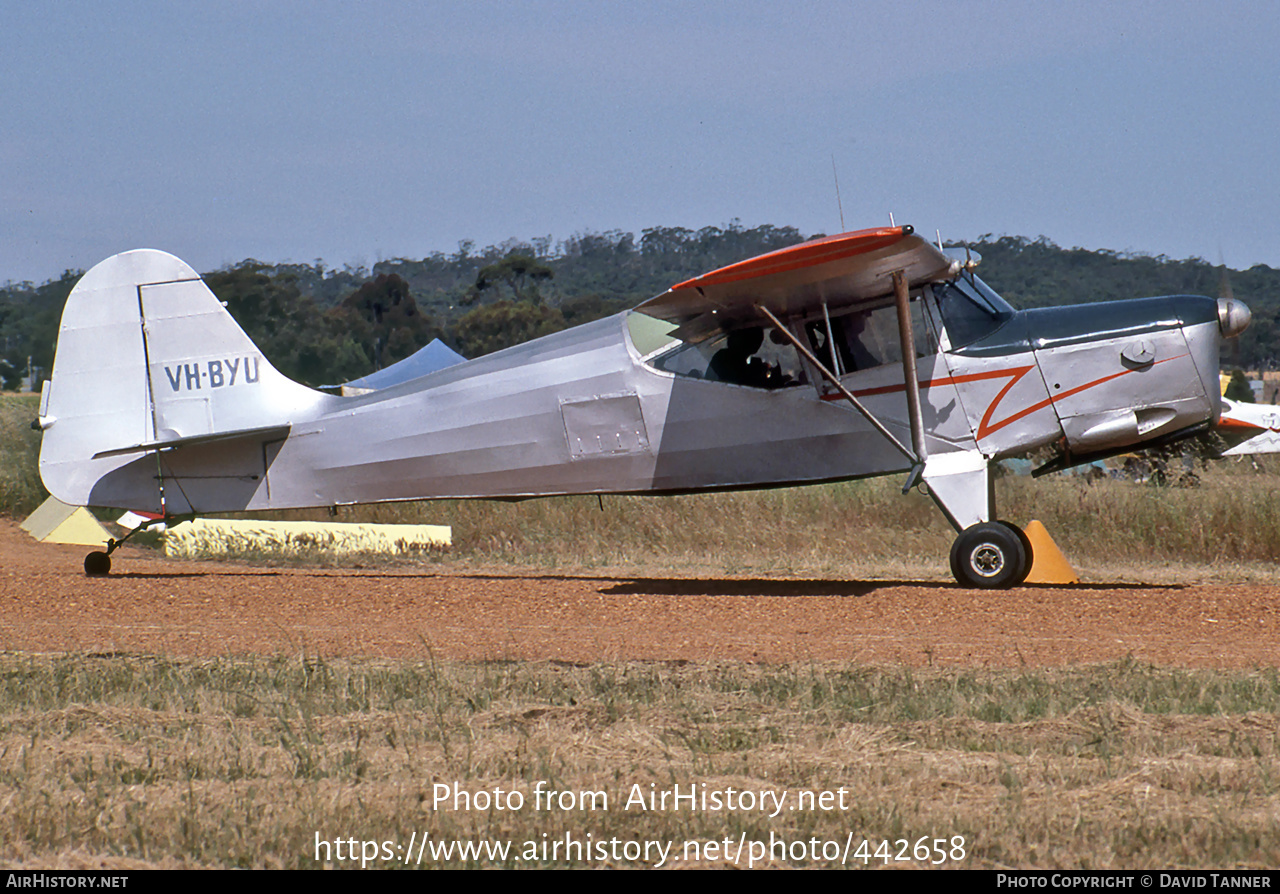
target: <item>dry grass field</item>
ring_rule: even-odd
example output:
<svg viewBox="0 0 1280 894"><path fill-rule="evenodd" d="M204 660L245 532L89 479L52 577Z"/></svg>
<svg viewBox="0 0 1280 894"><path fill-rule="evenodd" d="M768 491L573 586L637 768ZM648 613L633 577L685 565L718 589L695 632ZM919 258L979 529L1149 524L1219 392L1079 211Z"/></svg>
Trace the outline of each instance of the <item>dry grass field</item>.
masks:
<svg viewBox="0 0 1280 894"><path fill-rule="evenodd" d="M1124 661L1079 669L935 671L820 663L773 665L738 662L532 662L360 661L276 656L186 660L136 655L4 655L0 752L4 862L12 866L117 867L143 866L296 867L374 865L441 865L656 865L659 855L528 853L528 841L661 842L670 848L664 865L908 866L1141 868L1274 867L1280 860L1276 789L1280 680L1275 671L1225 672L1164 669ZM772 793L789 799L776 817L772 806L715 810L685 803L664 811L626 805L638 785L643 793L673 789ZM428 853L421 861L411 843L425 836L437 847L464 842L512 846L509 854ZM458 797L520 792L524 809L479 809ZM727 839L749 843L740 857L688 849ZM379 842L372 856L359 847L317 850L317 838ZM574 798L535 808L537 787L576 794ZM831 804L795 809L801 792L830 792ZM863 859L836 857L866 841ZM935 838L946 839L944 862L930 848ZM583 792L603 793L586 810ZM926 858L911 853L924 838Z"/></svg>
<svg viewBox="0 0 1280 894"><path fill-rule="evenodd" d="M1086 579L1086 586L987 594L957 589L945 575L949 533L926 497L897 495L894 482L859 482L771 492L660 499L574 498L517 504L451 503L343 510L343 518L452 523L455 549L411 564L283 567L253 556L222 564L167 561L150 549L126 548L111 579L92 582L79 573L80 549L33 544L5 521L0 534L0 864L30 867L687 866L1219 868L1280 866L1280 675L1277 671L1277 477L1241 463L1200 470L1199 488L1159 488L1120 481L1002 479L998 486L1005 517L1043 520ZM0 497L14 518L40 502L29 398L0 397ZM711 797L652 806L665 791Z"/></svg>

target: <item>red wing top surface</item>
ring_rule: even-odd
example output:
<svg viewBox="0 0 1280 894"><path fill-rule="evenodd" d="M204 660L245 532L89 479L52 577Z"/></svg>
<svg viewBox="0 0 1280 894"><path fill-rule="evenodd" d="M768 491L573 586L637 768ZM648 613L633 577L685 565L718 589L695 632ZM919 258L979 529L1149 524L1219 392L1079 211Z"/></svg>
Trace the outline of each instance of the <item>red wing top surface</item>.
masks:
<svg viewBox="0 0 1280 894"><path fill-rule="evenodd" d="M732 319L756 315L755 305L763 305L781 317L812 310L826 303L830 310L891 295L893 271L904 270L911 286L950 277L953 261L906 226L863 230L817 239L727 266L679 284L639 306L640 312L683 325L704 314L716 312L722 325Z"/></svg>

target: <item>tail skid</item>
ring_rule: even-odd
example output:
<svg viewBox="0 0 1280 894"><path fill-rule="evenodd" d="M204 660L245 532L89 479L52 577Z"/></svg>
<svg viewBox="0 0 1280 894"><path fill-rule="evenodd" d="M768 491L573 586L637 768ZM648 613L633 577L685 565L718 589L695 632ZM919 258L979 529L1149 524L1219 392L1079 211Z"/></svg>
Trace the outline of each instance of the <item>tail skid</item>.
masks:
<svg viewBox="0 0 1280 894"><path fill-rule="evenodd" d="M137 250L113 256L92 268L73 289L63 313L52 376L42 397L39 425L44 431L39 468L46 486L59 500L76 505L112 506L177 514L238 509L264 481L270 443L283 440L295 420L309 416L330 397L291 381L275 370L189 265L163 251Z"/></svg>

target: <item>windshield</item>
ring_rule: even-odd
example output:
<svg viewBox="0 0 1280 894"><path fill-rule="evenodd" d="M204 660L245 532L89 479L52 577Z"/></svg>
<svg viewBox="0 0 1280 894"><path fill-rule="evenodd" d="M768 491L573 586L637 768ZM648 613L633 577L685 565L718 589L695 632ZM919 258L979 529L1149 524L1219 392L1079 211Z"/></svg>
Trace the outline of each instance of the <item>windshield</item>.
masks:
<svg viewBox="0 0 1280 894"><path fill-rule="evenodd" d="M975 276L963 275L954 281L934 287L942 317L952 351L977 341L999 328L1016 313L1001 297Z"/></svg>

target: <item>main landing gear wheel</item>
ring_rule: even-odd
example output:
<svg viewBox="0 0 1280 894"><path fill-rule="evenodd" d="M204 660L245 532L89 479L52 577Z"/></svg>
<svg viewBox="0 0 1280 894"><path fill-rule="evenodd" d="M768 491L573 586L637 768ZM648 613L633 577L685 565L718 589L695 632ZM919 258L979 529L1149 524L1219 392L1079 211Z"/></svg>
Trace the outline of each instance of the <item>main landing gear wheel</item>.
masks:
<svg viewBox="0 0 1280 894"><path fill-rule="evenodd" d="M971 526L960 533L953 544L950 555L950 562L953 575L962 586L985 589L1004 589L1016 586L1025 579L1030 570L1029 554L1023 543L1025 535L1013 525L1000 522L985 522Z"/></svg>
<svg viewBox="0 0 1280 894"><path fill-rule="evenodd" d="M1013 523L1003 520L997 520L997 523L1011 529L1018 537L1022 544L1024 552L1024 561L1022 570L1016 580L1011 586L1020 586L1030 574L1034 563L1034 550L1030 539L1022 529Z"/></svg>
<svg viewBox="0 0 1280 894"><path fill-rule="evenodd" d="M103 551L96 551L88 554L84 561L84 570L86 575L92 577L109 575L111 567L111 560L109 554Z"/></svg>

